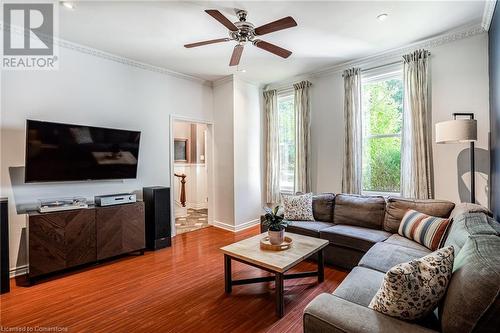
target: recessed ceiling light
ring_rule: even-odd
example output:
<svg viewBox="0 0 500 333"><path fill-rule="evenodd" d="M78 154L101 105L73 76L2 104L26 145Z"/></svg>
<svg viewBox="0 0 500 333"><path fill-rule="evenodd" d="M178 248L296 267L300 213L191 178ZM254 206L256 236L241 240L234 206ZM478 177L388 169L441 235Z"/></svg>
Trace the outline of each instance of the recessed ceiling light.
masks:
<svg viewBox="0 0 500 333"><path fill-rule="evenodd" d="M69 9L73 10L75 7L73 3L71 2L70 2L65 1L61 2L63 6Z"/></svg>
<svg viewBox="0 0 500 333"><path fill-rule="evenodd" d="M243 70L239 70L241 71L239 72L246 73L246 69L241 69Z"/></svg>
<svg viewBox="0 0 500 333"><path fill-rule="evenodd" d="M379 15L378 14L377 19L380 21L384 21L388 18L388 14L387 13L383 13Z"/></svg>

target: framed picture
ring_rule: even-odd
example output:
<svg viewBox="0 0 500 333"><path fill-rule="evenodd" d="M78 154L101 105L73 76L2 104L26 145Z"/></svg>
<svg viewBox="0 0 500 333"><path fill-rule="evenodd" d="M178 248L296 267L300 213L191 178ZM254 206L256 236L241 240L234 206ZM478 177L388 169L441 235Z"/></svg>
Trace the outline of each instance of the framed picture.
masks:
<svg viewBox="0 0 500 333"><path fill-rule="evenodd" d="M180 138L174 138L174 162L180 162L187 163L189 159L189 141L188 139Z"/></svg>

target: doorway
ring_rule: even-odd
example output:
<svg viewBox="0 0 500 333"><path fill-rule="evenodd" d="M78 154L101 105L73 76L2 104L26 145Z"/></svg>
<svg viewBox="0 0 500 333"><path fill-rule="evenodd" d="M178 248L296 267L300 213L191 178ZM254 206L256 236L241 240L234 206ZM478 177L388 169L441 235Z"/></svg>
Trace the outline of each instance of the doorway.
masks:
<svg viewBox="0 0 500 333"><path fill-rule="evenodd" d="M172 143L172 191L175 223L173 233L178 235L208 227L210 225L209 210L209 187L211 155L210 152L210 133L211 125L206 123L172 118L172 133L171 137Z"/></svg>

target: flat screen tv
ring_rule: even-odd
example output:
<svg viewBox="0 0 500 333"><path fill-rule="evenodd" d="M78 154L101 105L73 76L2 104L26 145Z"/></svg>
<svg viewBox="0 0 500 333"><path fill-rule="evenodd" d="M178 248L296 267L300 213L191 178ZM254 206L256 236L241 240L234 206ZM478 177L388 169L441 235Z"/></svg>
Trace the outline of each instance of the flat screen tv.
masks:
<svg viewBox="0 0 500 333"><path fill-rule="evenodd" d="M39 121L27 120L26 135L25 182L48 182L71 181L125 179L136 178L139 154L140 132L134 131Z"/></svg>

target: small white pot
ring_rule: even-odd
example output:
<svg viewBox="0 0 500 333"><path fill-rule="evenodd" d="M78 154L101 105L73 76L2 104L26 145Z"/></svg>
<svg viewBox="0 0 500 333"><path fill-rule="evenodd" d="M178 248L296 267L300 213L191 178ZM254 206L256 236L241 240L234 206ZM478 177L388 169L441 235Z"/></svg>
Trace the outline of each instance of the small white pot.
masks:
<svg viewBox="0 0 500 333"><path fill-rule="evenodd" d="M284 241L285 230L284 229L280 231L273 231L269 230L268 232L269 238L270 243L273 245L279 245L283 243Z"/></svg>

